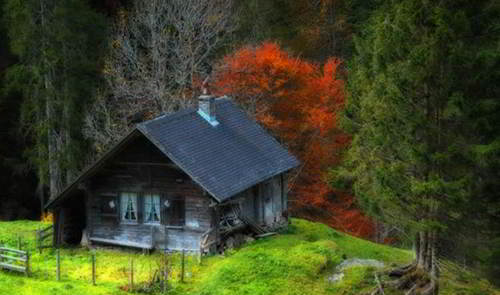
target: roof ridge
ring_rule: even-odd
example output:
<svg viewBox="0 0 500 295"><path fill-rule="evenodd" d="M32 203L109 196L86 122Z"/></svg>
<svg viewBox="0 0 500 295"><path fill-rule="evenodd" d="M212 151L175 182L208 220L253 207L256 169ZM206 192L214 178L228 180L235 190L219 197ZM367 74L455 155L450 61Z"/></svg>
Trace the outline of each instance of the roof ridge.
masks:
<svg viewBox="0 0 500 295"><path fill-rule="evenodd" d="M198 107L192 106L177 111L172 113L164 114L156 117L150 120L145 121L137 124L137 128L139 126L146 125L153 122L160 120L170 121L179 118L197 111ZM227 102L232 102L231 98L225 95L215 98L215 103L219 104Z"/></svg>
<svg viewBox="0 0 500 295"><path fill-rule="evenodd" d="M195 108L189 107L191 108L186 108L173 113L164 114L150 120L145 121L137 124L136 127L144 126L154 122L161 121L171 121L182 117L191 113L195 112L196 110Z"/></svg>

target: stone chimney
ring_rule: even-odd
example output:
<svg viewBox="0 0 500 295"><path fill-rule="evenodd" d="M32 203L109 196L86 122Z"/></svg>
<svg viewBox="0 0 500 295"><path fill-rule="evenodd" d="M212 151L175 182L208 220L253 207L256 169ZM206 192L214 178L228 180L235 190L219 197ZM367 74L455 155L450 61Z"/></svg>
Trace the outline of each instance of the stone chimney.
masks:
<svg viewBox="0 0 500 295"><path fill-rule="evenodd" d="M198 114L200 115L211 124L215 127L218 123L216 119L215 97L211 95L202 95L199 97L198 104Z"/></svg>
<svg viewBox="0 0 500 295"><path fill-rule="evenodd" d="M219 124L216 118L215 96L208 94L208 81L209 77L207 77L202 85L202 90L203 94L199 96L198 103L198 114L201 116L213 126L217 126Z"/></svg>

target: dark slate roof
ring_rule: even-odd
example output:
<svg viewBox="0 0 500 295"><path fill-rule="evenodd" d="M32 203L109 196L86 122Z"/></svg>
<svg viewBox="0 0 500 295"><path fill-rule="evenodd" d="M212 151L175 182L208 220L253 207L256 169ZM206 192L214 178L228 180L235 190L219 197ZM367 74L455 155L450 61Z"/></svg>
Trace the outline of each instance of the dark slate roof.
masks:
<svg viewBox="0 0 500 295"><path fill-rule="evenodd" d="M85 170L56 197L49 201L45 208L54 207L64 199L71 196L77 189L80 182L95 174L105 163L111 157L118 152L134 138L143 135L147 138L196 182L218 201L224 201L252 186L273 176L280 174L298 166L299 162L271 136L226 97L225 99L216 99L216 119L220 124L213 126L198 114L195 108L187 109L168 115L161 116L157 118L140 124L97 161Z"/></svg>
<svg viewBox="0 0 500 295"><path fill-rule="evenodd" d="M223 201L252 186L262 181L296 167L300 163L271 136L228 99L216 99L216 118L219 123L217 126L213 126L198 114L196 108L188 109L139 124L137 128L166 155L218 201Z"/></svg>

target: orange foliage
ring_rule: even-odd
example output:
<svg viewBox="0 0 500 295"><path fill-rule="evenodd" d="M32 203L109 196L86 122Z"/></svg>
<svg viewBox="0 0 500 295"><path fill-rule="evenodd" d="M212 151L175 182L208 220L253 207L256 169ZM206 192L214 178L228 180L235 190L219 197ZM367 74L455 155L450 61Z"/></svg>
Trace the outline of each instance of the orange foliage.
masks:
<svg viewBox="0 0 500 295"><path fill-rule="evenodd" d="M370 220L362 215L360 211L354 206L352 197L336 193L334 198L328 198L333 194L324 179L327 169L337 164L339 160L336 151L345 146L350 138L336 127L336 113L344 105L344 81L338 78L341 64L340 59L330 58L322 67L291 56L274 43L264 43L257 47L244 47L225 57L216 70L216 79L212 86L215 93L219 95L225 94L230 96L246 108L249 113L283 142L301 161L300 173L291 184L291 194L296 196L292 206L294 210L313 207L322 209L328 213L329 218L315 218L345 231L367 237L373 233L373 226Z"/></svg>
<svg viewBox="0 0 500 295"><path fill-rule="evenodd" d="M52 222L52 224L54 220L53 213L49 212L47 213L42 213L41 217L41 221L44 222Z"/></svg>

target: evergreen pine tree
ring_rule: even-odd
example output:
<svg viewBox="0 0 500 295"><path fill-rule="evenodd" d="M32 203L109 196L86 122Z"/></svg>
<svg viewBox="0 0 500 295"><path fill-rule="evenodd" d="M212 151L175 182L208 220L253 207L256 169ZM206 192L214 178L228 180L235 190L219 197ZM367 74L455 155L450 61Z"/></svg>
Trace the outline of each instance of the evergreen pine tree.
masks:
<svg viewBox="0 0 500 295"><path fill-rule="evenodd" d="M55 195L61 187L71 180L73 173L83 164L87 150L88 144L82 134L82 128L85 110L92 101L93 91L99 79L99 60L106 31L104 17L93 11L85 0L5 0L4 9L6 26L10 40L11 50L20 61L8 69L6 84L7 89L21 91L23 95L21 122L26 135L32 139L34 146L27 152L32 162L37 168L40 181L49 185L51 197Z"/></svg>
<svg viewBox="0 0 500 295"><path fill-rule="evenodd" d="M349 81L349 96L344 116L344 128L354 136L346 156L345 167L332 172L332 182L337 186L349 184L363 207L378 220L403 227L415 236L416 259L412 265L396 270L392 274L402 277L393 283L398 287L412 289L411 294L432 294L438 291L437 243L455 221L467 214L467 206L481 186L476 171L486 171L476 164L494 156L498 160L498 132L491 123L498 121L499 109L499 89L495 81L499 81L499 27L497 23L499 8L497 1L439 1L406 0L402 1L386 1L377 8L367 23L363 32L355 40L356 54L351 66ZM426 273L430 279L418 274Z"/></svg>

